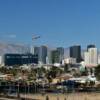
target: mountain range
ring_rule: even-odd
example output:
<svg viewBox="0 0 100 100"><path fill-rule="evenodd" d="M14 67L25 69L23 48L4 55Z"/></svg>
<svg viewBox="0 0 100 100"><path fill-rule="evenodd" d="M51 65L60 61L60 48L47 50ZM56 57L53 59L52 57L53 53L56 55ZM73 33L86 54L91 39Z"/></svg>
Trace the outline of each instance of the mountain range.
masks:
<svg viewBox="0 0 100 100"><path fill-rule="evenodd" d="M29 53L30 51L29 46L20 44L6 43L0 43L0 56L4 55L6 53L17 53L15 54L19 53L21 54L24 53Z"/></svg>

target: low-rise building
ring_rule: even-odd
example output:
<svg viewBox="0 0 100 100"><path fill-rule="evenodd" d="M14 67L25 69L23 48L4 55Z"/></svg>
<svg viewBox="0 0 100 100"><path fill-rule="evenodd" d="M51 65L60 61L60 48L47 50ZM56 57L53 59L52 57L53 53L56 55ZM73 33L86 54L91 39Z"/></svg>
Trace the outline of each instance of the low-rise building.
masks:
<svg viewBox="0 0 100 100"><path fill-rule="evenodd" d="M76 64L76 58L73 58L69 57L69 58L64 59L63 63L66 64Z"/></svg>
<svg viewBox="0 0 100 100"><path fill-rule="evenodd" d="M36 63L37 65L38 61L38 56L37 55L27 54L5 54L4 57L4 64L7 66L20 65L27 64Z"/></svg>

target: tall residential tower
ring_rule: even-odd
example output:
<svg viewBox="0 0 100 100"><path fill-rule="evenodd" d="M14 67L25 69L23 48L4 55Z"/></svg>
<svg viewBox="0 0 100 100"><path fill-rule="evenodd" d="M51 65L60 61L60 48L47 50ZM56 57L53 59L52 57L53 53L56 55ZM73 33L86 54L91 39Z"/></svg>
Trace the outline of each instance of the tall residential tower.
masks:
<svg viewBox="0 0 100 100"><path fill-rule="evenodd" d="M85 59L84 59L86 67L87 66L96 66L98 64L98 60L97 49L94 45L89 46L91 45L87 46L87 51L84 53Z"/></svg>

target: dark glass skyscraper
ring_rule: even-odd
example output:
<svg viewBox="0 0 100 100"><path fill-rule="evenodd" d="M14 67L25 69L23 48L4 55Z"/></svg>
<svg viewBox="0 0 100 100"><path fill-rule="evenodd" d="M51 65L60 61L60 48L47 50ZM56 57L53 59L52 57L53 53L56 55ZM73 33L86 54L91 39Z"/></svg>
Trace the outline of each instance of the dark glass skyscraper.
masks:
<svg viewBox="0 0 100 100"><path fill-rule="evenodd" d="M59 53L59 58L60 64L64 58L64 48L62 47L58 47L57 50Z"/></svg>
<svg viewBox="0 0 100 100"><path fill-rule="evenodd" d="M79 63L81 60L81 46L77 45L70 47L70 57L75 58L76 58L77 63Z"/></svg>
<svg viewBox="0 0 100 100"><path fill-rule="evenodd" d="M60 55L58 50L52 50L51 54L51 58L52 64L57 63L61 62L60 61Z"/></svg>
<svg viewBox="0 0 100 100"><path fill-rule="evenodd" d="M33 63L38 64L38 55L28 54L5 54L4 57L4 64L8 66L19 65L28 64L32 64Z"/></svg>

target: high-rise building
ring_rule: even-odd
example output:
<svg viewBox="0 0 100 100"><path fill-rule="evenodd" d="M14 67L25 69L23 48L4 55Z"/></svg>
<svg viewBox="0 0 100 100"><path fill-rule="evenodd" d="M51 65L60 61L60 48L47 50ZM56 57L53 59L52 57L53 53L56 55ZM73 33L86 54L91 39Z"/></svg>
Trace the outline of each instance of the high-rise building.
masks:
<svg viewBox="0 0 100 100"><path fill-rule="evenodd" d="M47 46L40 46L39 51L39 60L41 63L46 64L47 52Z"/></svg>
<svg viewBox="0 0 100 100"><path fill-rule="evenodd" d="M100 55L98 55L98 64L100 64Z"/></svg>
<svg viewBox="0 0 100 100"><path fill-rule="evenodd" d="M60 63L60 55L58 50L52 50L51 54L51 58L52 64L56 63Z"/></svg>
<svg viewBox="0 0 100 100"><path fill-rule="evenodd" d="M87 52L89 48L95 48L95 45L93 44L91 44L87 46Z"/></svg>
<svg viewBox="0 0 100 100"><path fill-rule="evenodd" d="M98 50L98 64L100 64L100 50Z"/></svg>
<svg viewBox="0 0 100 100"><path fill-rule="evenodd" d="M34 47L32 46L30 46L30 53L33 54L34 54Z"/></svg>
<svg viewBox="0 0 100 100"><path fill-rule="evenodd" d="M47 52L47 56L46 61L47 59L46 64L52 64L52 60L51 56L52 52L52 48L48 48Z"/></svg>
<svg viewBox="0 0 100 100"><path fill-rule="evenodd" d="M81 46L77 45L70 47L70 57L75 58L76 58L76 62L78 63L81 62L82 58L81 60Z"/></svg>
<svg viewBox="0 0 100 100"><path fill-rule="evenodd" d="M40 48L40 47L35 46L34 49L34 54L39 56Z"/></svg>
<svg viewBox="0 0 100 100"><path fill-rule="evenodd" d="M71 57L70 56L70 48L65 48L64 51L64 59Z"/></svg>
<svg viewBox="0 0 100 100"><path fill-rule="evenodd" d="M84 52L84 59L85 65L89 65L90 63L90 61L89 52L85 51L87 52Z"/></svg>
<svg viewBox="0 0 100 100"><path fill-rule="evenodd" d="M60 59L59 57L60 63L61 63L64 58L64 48L62 47L58 47L57 50L59 53Z"/></svg>
<svg viewBox="0 0 100 100"><path fill-rule="evenodd" d="M97 48L89 48L88 51L89 52L90 64L95 66L96 64L97 66L97 61L98 63L97 58Z"/></svg>
<svg viewBox="0 0 100 100"><path fill-rule="evenodd" d="M38 55L38 57L39 63L46 64L47 54L47 46L39 46L41 47L35 46L33 52L34 55Z"/></svg>
<svg viewBox="0 0 100 100"><path fill-rule="evenodd" d="M3 56L0 56L0 64L1 66L4 62L3 61Z"/></svg>
<svg viewBox="0 0 100 100"><path fill-rule="evenodd" d="M83 54L87 51L83 49L81 51L81 55L82 61L84 61L85 55Z"/></svg>
<svg viewBox="0 0 100 100"><path fill-rule="evenodd" d="M87 50L84 54L85 58L84 59L86 67L87 66L91 66L89 67L94 66L96 66L98 63L98 59L97 48L93 45L91 45L87 47Z"/></svg>

